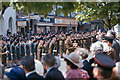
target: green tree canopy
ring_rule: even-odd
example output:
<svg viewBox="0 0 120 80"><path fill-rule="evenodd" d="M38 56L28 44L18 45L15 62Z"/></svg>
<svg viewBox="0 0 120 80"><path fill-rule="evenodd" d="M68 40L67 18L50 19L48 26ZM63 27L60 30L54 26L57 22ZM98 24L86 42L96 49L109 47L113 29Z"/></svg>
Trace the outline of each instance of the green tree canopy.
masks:
<svg viewBox="0 0 120 80"><path fill-rule="evenodd" d="M76 13L81 13L77 15L76 14L76 19L80 21L84 21L84 23L87 22L94 20L102 20L104 24L108 27L109 27L109 29L113 26L119 22L115 15L116 13L120 12L120 2L108 2L110 3L106 2L95 2L87 3L89 2L85 3L81 3L76 10Z"/></svg>

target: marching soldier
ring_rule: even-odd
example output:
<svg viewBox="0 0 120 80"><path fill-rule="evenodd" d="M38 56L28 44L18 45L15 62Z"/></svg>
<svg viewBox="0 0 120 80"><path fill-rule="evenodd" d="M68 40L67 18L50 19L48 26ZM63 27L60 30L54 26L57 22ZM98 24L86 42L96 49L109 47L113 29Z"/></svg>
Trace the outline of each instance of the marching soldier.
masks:
<svg viewBox="0 0 120 80"><path fill-rule="evenodd" d="M73 47L73 43L72 43L70 34L66 34L67 38L65 42L66 54L68 55L72 52L73 52L75 48Z"/></svg>
<svg viewBox="0 0 120 80"><path fill-rule="evenodd" d="M30 49L29 40L27 38L26 43L26 55L29 56L30 56Z"/></svg>
<svg viewBox="0 0 120 80"><path fill-rule="evenodd" d="M53 53L53 50L55 50L55 54L53 55L57 56L57 49L56 38L54 34L52 37L52 41L50 42L49 49L48 53L51 54Z"/></svg>
<svg viewBox="0 0 120 80"><path fill-rule="evenodd" d="M5 40L2 40L2 53L5 53L6 51L6 47ZM5 67L6 63L7 54L3 54L5 55L2 55L2 63Z"/></svg>
<svg viewBox="0 0 120 80"><path fill-rule="evenodd" d="M15 46L15 42L14 41L11 45L11 49L12 57L12 63L13 61L12 65L12 67L15 62L16 58Z"/></svg>
<svg viewBox="0 0 120 80"><path fill-rule="evenodd" d="M45 39L45 44L43 46L43 53L48 53L49 48L48 43L47 39L46 41Z"/></svg>
<svg viewBox="0 0 120 80"><path fill-rule="evenodd" d="M9 63L13 62L11 60L11 53L10 44L10 40L8 38L6 46L7 48L7 53L8 57L7 64L8 69L10 67L9 64Z"/></svg>
<svg viewBox="0 0 120 80"><path fill-rule="evenodd" d="M44 42L43 37L42 37L37 40L41 40L40 41L37 48L37 58L40 62L42 55L43 44Z"/></svg>
<svg viewBox="0 0 120 80"><path fill-rule="evenodd" d="M16 57L17 57L16 61L16 65L19 66L19 63L18 65L20 58L20 43L18 41L15 48L16 48Z"/></svg>
<svg viewBox="0 0 120 80"><path fill-rule="evenodd" d="M34 42L33 44L34 38L32 36L31 41L31 55L34 59Z"/></svg>
<svg viewBox="0 0 120 80"><path fill-rule="evenodd" d="M59 36L59 47L60 51L59 49L60 55L61 58L63 53L63 47L64 49L63 44L64 46L64 40L65 38L62 31Z"/></svg>
<svg viewBox="0 0 120 80"><path fill-rule="evenodd" d="M25 55L25 45L24 40L21 40L20 51L21 49L21 57L24 57Z"/></svg>
<svg viewBox="0 0 120 80"><path fill-rule="evenodd" d="M35 52L34 50L36 57L37 60L37 51L38 43L39 45L37 38L34 42L35 46L34 44L34 48Z"/></svg>

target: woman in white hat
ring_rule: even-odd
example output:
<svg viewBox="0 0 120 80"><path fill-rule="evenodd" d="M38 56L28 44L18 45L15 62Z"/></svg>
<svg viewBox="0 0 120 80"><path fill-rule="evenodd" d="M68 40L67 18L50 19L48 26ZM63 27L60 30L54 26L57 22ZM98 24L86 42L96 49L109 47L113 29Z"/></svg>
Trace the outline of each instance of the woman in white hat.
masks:
<svg viewBox="0 0 120 80"><path fill-rule="evenodd" d="M74 52L70 53L69 55L65 55L65 53L63 56L66 62L68 70L66 73L66 78L69 79L78 79L85 78L89 78L89 76L87 72L88 71L86 71L80 68L82 68L82 61L80 59L79 55Z"/></svg>

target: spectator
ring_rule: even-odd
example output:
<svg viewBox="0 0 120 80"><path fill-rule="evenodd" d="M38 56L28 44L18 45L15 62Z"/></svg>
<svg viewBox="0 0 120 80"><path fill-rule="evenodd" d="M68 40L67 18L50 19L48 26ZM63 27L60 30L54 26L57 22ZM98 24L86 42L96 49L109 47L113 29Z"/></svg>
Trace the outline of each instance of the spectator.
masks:
<svg viewBox="0 0 120 80"><path fill-rule="evenodd" d="M21 62L21 67L25 70L26 76L28 80L43 80L43 77L36 73L35 68L35 64L34 59L30 56L25 56L21 59L20 64Z"/></svg>
<svg viewBox="0 0 120 80"><path fill-rule="evenodd" d="M116 62L120 61L119 60L120 45L119 44L116 40L116 36L114 31L110 30L108 31L106 36L110 38L113 38L113 41L111 41L112 46L115 50L116 56Z"/></svg>
<svg viewBox="0 0 120 80"><path fill-rule="evenodd" d="M13 67L11 71L9 72L5 72L5 73L8 78L8 80L26 80L25 72L22 68L18 67Z"/></svg>
<svg viewBox="0 0 120 80"><path fill-rule="evenodd" d="M93 73L94 77L98 79L99 80L99 79L104 80L104 79L107 80L119 80L118 77L115 76L115 71L114 73L113 69L115 66L115 64L113 60L108 56L104 53L99 53L95 55L94 59L96 63L94 69L93 68Z"/></svg>
<svg viewBox="0 0 120 80"><path fill-rule="evenodd" d="M94 57L89 60L89 61L92 67L93 65L94 67L94 58L96 53L103 52L103 47L102 42L98 41L94 43L93 43L90 48L90 50L93 56Z"/></svg>
<svg viewBox="0 0 120 80"><path fill-rule="evenodd" d="M69 55L65 55L65 53L63 56L66 62L68 70L66 74L66 78L70 80L70 79L75 80L73 79L78 79L85 78L83 79L89 78L89 76L87 72L88 71L86 71L82 69L79 69L82 67L80 62L80 58L79 55L74 52L70 53Z"/></svg>
<svg viewBox="0 0 120 80"><path fill-rule="evenodd" d="M89 75L91 80L93 80L93 73L92 75L93 68L90 64L86 59L88 58L88 50L83 48L77 48L75 51L75 53L79 54L82 58L83 67L81 68L87 71Z"/></svg>
<svg viewBox="0 0 120 80"><path fill-rule="evenodd" d="M58 69L60 67L61 63L59 57L55 56L55 65L54 66Z"/></svg>
<svg viewBox="0 0 120 80"><path fill-rule="evenodd" d="M61 79L59 80L64 80L64 78L61 72L55 67L54 68L55 63L55 59L54 55L50 54L48 54L42 57L42 62L44 67L47 71L45 77L45 79L50 80L48 79L52 79L53 80L53 79L57 80Z"/></svg>

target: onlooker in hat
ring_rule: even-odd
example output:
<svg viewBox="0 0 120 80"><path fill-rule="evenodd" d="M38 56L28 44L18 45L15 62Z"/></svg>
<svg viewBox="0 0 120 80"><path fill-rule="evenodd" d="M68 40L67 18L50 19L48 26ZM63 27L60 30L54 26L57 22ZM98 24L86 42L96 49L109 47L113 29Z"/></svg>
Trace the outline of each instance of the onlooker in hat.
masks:
<svg viewBox="0 0 120 80"><path fill-rule="evenodd" d="M95 66L93 70L93 73L94 77L98 79L99 80L105 80L103 79L108 80L120 80L115 76L115 72L113 70L114 66L115 68L115 63L114 62L109 56L104 53L101 52L101 53L96 54L94 58L95 62L96 62Z"/></svg>
<svg viewBox="0 0 120 80"><path fill-rule="evenodd" d="M43 77L36 73L35 68L35 64L34 59L30 56L25 56L21 59L20 64L21 62L21 67L25 70L26 76L28 80L43 80Z"/></svg>
<svg viewBox="0 0 120 80"><path fill-rule="evenodd" d="M103 52L103 47L102 42L98 41L94 43L93 42L90 48L90 50L93 56L94 57L89 60L89 61L92 67L93 65L94 67L94 58L96 53Z"/></svg>
<svg viewBox="0 0 120 80"><path fill-rule="evenodd" d="M66 74L66 78L69 79L80 79L85 78L83 79L89 78L89 76L87 72L88 71L86 71L82 69L81 70L82 66L80 62L80 58L79 55L74 52L70 53L69 55L65 55L65 53L63 56L66 62L68 70Z"/></svg>
<svg viewBox="0 0 120 80"><path fill-rule="evenodd" d="M60 80L58 79L63 80L64 80L64 78L61 72L54 66L55 64L55 58L53 54L48 54L42 57L42 62L44 67L47 71L45 77L45 79L50 80L48 79L53 80L51 79L55 80L54 79L56 80Z"/></svg>
<svg viewBox="0 0 120 80"><path fill-rule="evenodd" d="M108 38L113 38L113 41L111 42L112 46L115 50L116 54L116 62L120 61L119 60L120 45L119 44L116 40L116 35L114 31L110 30L108 31L106 36L110 37Z"/></svg>
<svg viewBox="0 0 120 80"><path fill-rule="evenodd" d="M91 80L93 80L93 73L92 75L93 68L90 64L86 59L87 59L89 54L87 49L82 48L78 48L75 50L75 54L76 53L80 56L82 57L82 61L83 65L82 69L86 70L87 71L89 75Z"/></svg>
<svg viewBox="0 0 120 80"><path fill-rule="evenodd" d="M26 80L25 72L22 68L18 67L13 67L10 72L5 72L5 73L8 78L8 80Z"/></svg>

